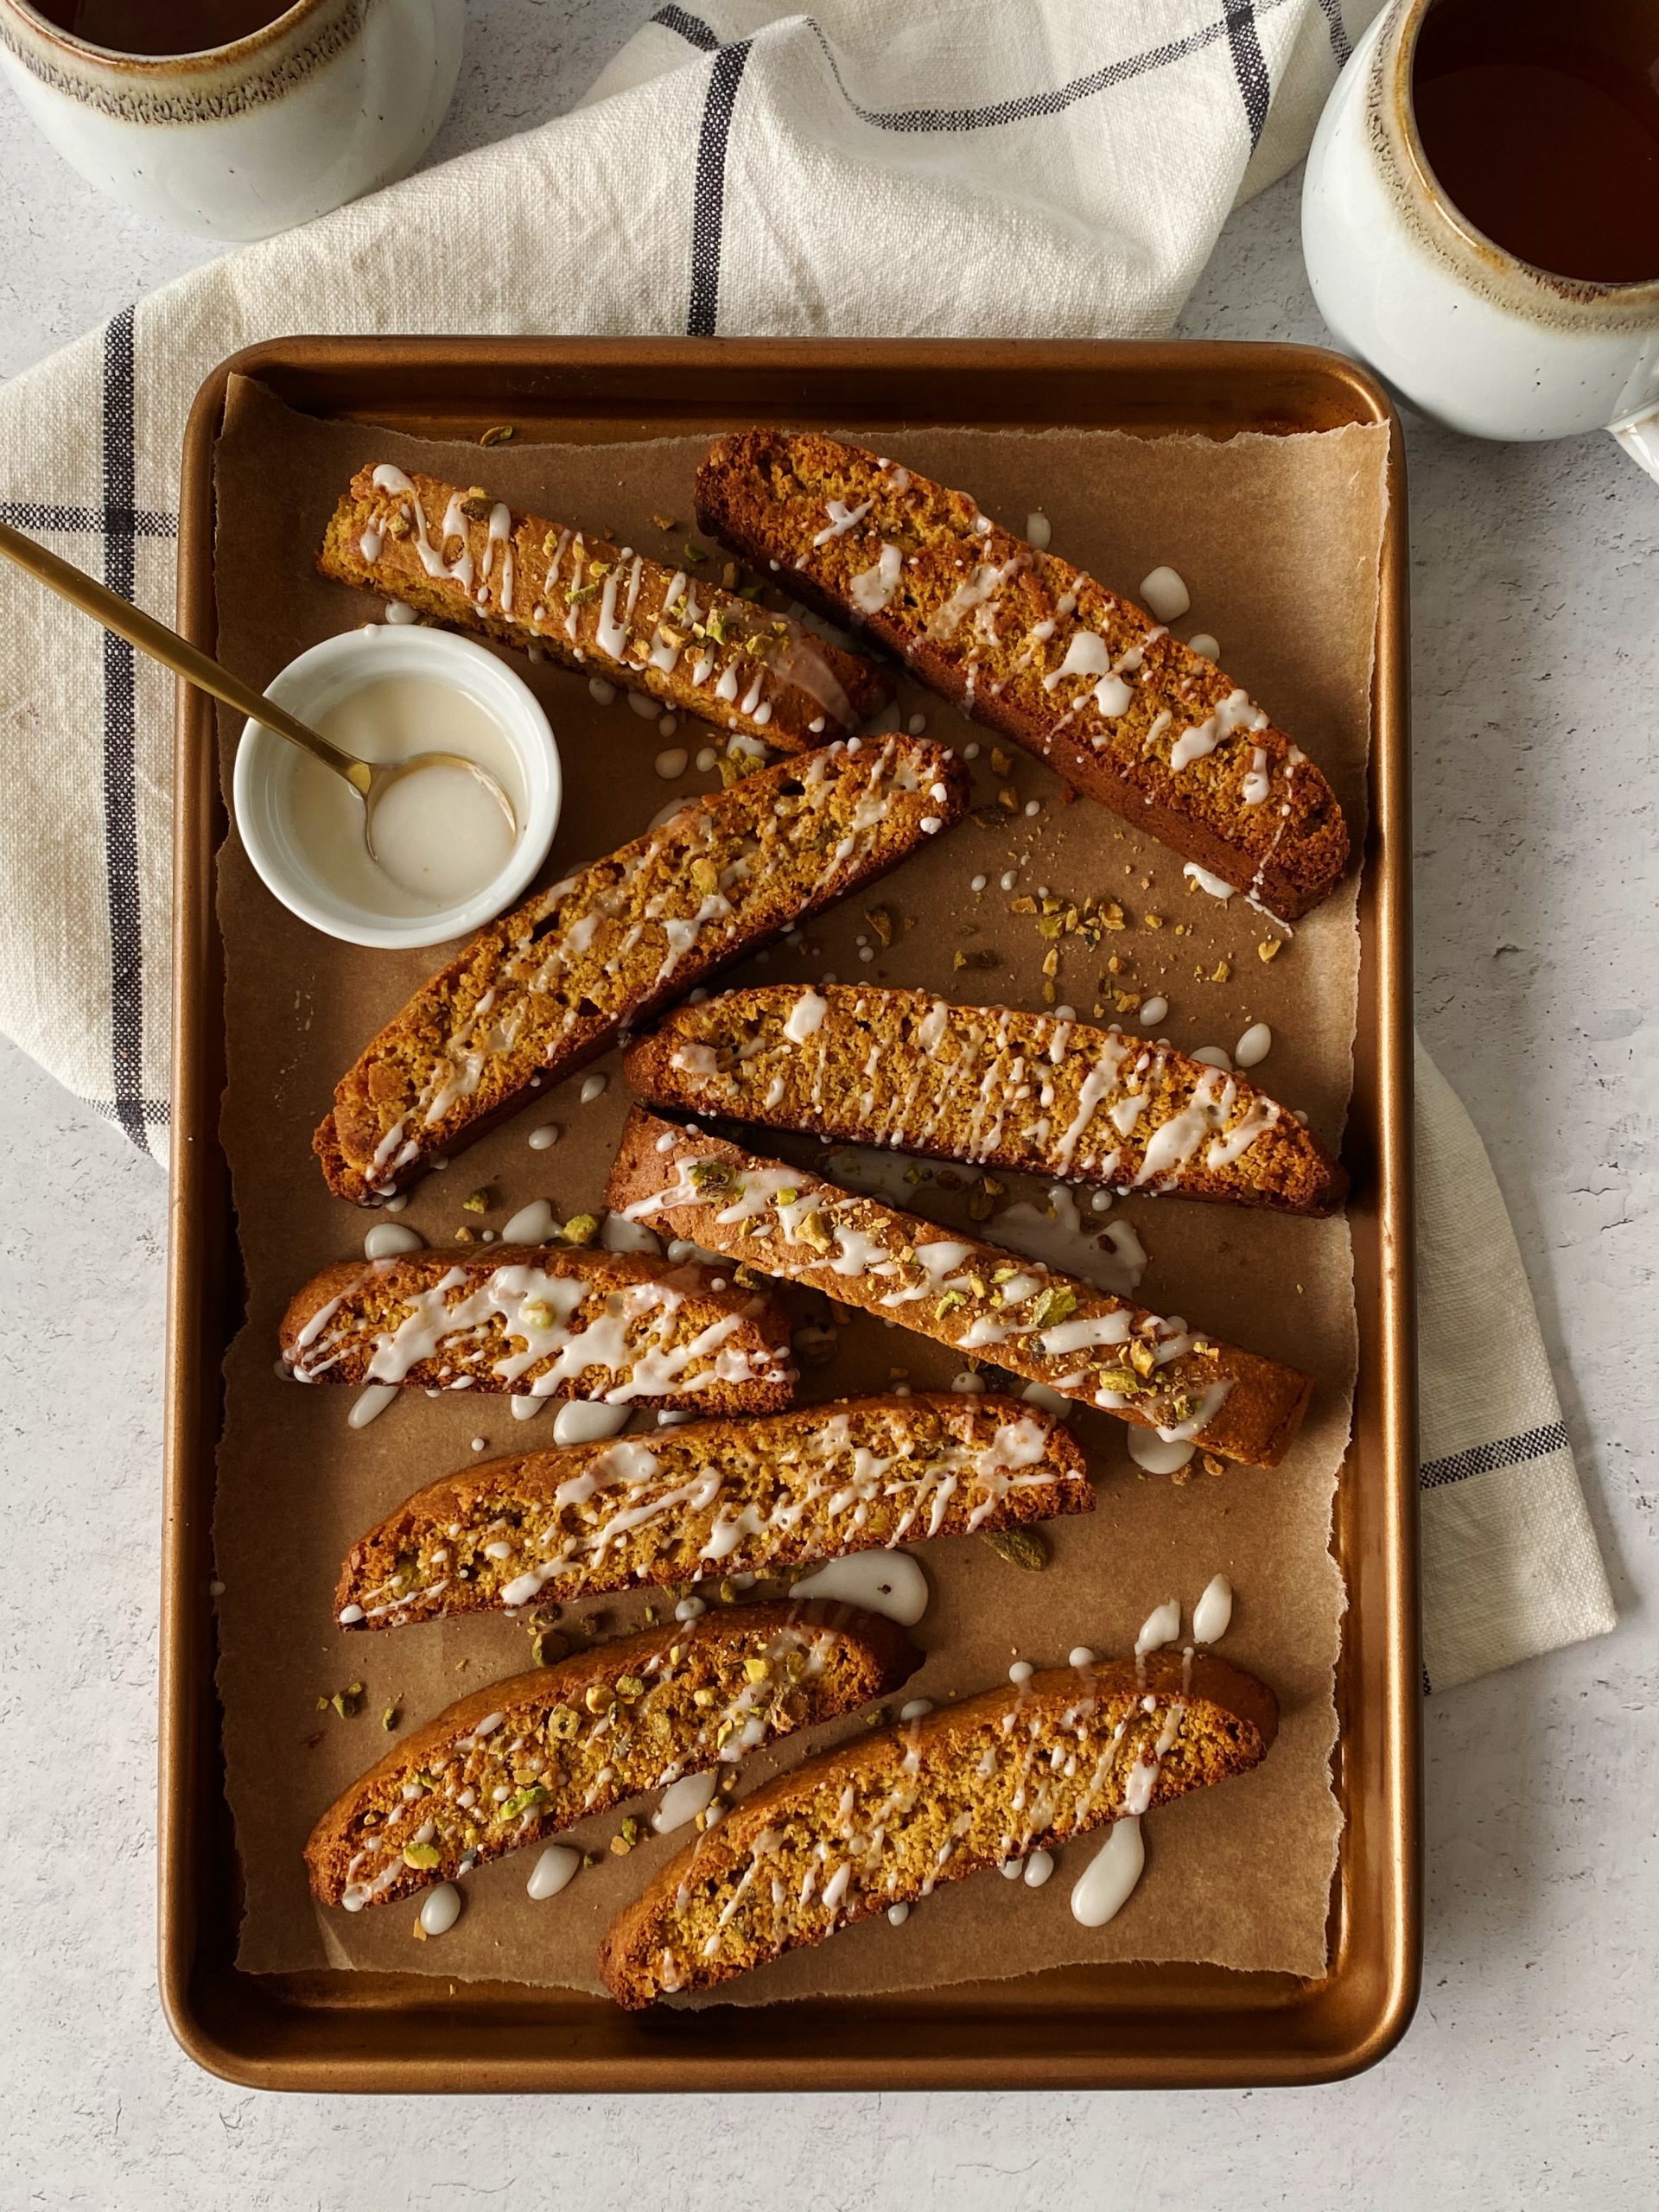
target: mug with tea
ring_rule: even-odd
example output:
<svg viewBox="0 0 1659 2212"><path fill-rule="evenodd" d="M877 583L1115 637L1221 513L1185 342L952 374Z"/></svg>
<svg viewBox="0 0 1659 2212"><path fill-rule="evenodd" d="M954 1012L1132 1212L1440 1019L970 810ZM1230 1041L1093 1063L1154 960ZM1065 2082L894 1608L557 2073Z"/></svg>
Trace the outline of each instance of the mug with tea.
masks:
<svg viewBox="0 0 1659 2212"><path fill-rule="evenodd" d="M1659 6L1655 0L1393 0L1360 40L1328 103L1309 156L1302 202L1304 253L1315 298L1332 332L1421 411L1466 433L1503 440L1550 439L1604 426L1659 477Z"/></svg>
<svg viewBox="0 0 1659 2212"><path fill-rule="evenodd" d="M459 74L465 0L0 0L0 61L26 110L63 157L116 200L179 227L228 241L262 238L321 213L403 175L423 153L447 112Z"/></svg>

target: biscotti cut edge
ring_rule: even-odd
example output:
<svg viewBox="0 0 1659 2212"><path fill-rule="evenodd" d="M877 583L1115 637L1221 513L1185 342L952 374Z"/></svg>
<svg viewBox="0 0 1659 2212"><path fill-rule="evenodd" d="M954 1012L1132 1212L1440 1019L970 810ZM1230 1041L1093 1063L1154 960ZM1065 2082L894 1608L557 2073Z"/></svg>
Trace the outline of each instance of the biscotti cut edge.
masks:
<svg viewBox="0 0 1659 2212"><path fill-rule="evenodd" d="M1343 1203L1348 1179L1311 1131L1247 1077L1192 1059L1165 1044L1046 1014L955 1004L927 991L855 985L767 985L725 993L671 1010L652 1034L635 1039L623 1063L630 1086L647 1104L810 1133L829 1142L859 1143L1062 1179L1314 1216L1329 1215ZM1144 1101L1127 1132L1109 1117L1137 1096Z"/></svg>
<svg viewBox="0 0 1659 2212"><path fill-rule="evenodd" d="M1277 1466L1298 1430L1313 1385L1307 1374L1163 1318L995 1244L959 1236L868 1195L846 1191L810 1173L634 1109L626 1126L607 1190L613 1210L785 1280L797 1281L1111 1414L1132 1426L1156 1428L1162 1437L1260 1467Z"/></svg>
<svg viewBox="0 0 1659 2212"><path fill-rule="evenodd" d="M761 429L721 439L698 471L696 505L701 526L753 562L777 562L801 598L842 622L861 625L943 696L1046 761L1068 782L1249 898L1274 918L1292 922L1327 895L1346 870L1350 839L1339 807L1323 774L1232 681L1121 594L991 522L969 497L824 434Z"/></svg>
<svg viewBox="0 0 1659 2212"><path fill-rule="evenodd" d="M278 1330L283 1363L296 1381L362 1387L368 1384L604 1402L716 1413L771 1412L791 1403L796 1380L788 1319L774 1300L697 1263L565 1247L429 1249L380 1259L337 1262L295 1293ZM613 1363L619 1328L626 1364ZM594 1357L577 1363L590 1334Z"/></svg>
<svg viewBox="0 0 1659 2212"><path fill-rule="evenodd" d="M516 1454L468 1464L415 1493L352 1546L335 1594L335 1620L346 1630L378 1630L450 1615L572 1600L643 1585L686 1585L739 1573L766 1573L860 1550L1020 1526L1094 1509L1085 1454L1060 1420L1038 1407L996 1394L919 1393L819 1403L766 1418L690 1422L653 1435ZM673 1502L671 1510L643 1513L658 1496ZM584 1497L584 1478L611 1477ZM618 1516L640 1516L619 1534Z"/></svg>
<svg viewBox="0 0 1659 2212"><path fill-rule="evenodd" d="M671 1994L705 1990L861 1919L918 1901L943 1881L961 1879L1252 1770L1276 1736L1277 1701L1265 1683L1217 1658L1160 1654L1038 1673L1016 1688L999 1688L812 1757L761 1788L669 1862L613 1923L600 1948L600 1974L620 2004L636 2009ZM1065 1758L1041 1758L1042 1788L1029 1786L1039 1755L1070 1751Z"/></svg>
<svg viewBox="0 0 1659 2212"><path fill-rule="evenodd" d="M496 1682L468 1694L408 1735L340 1796L316 1822L304 1851L312 1891L320 1901L353 1910L391 1902L550 1836L691 1772L734 1763L760 1744L821 1723L893 1690L914 1671L920 1656L896 1623L849 1608L775 1604L741 1607L608 1641L544 1669ZM655 1692L665 1731L631 1732L625 1748L618 1717L649 1716ZM378 1839L402 1837L391 1858Z"/></svg>
<svg viewBox="0 0 1659 2212"><path fill-rule="evenodd" d="M533 1082L561 1081L611 1046L624 1026L640 1021L722 968L889 870L960 819L969 803L969 772L950 749L926 740L890 735L831 745L693 801L668 821L490 924L386 1024L336 1086L334 1108L313 1142L330 1189L355 1204L376 1205L518 1109Z"/></svg>
<svg viewBox="0 0 1659 2212"><path fill-rule="evenodd" d="M798 753L853 733L892 698L892 681L862 657L825 642L788 619L697 576L695 563L674 569L600 536L588 536L418 472L411 475L385 464L359 469L330 519L316 564L327 577L396 600L442 623L526 648L785 753Z"/></svg>

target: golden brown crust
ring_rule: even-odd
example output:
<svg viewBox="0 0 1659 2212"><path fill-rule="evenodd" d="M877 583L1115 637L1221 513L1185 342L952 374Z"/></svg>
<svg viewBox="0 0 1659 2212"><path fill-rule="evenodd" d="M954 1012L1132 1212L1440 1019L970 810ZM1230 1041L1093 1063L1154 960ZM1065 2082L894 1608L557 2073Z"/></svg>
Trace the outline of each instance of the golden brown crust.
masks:
<svg viewBox="0 0 1659 2212"><path fill-rule="evenodd" d="M615 682L681 712L793 754L850 734L892 697L893 683L869 662L699 576L695 563L677 570L593 533L583 536L535 514L516 512L421 473L401 480L410 489L378 487L371 465L359 471L330 520L317 564L324 575L399 601L445 625L493 637Z"/></svg>
<svg viewBox="0 0 1659 2212"><path fill-rule="evenodd" d="M1295 1434L1313 1386L1306 1374L1206 1336L1179 1331L1159 1316L995 1245L957 1237L923 1219L696 1131L661 1121L636 1107L626 1125L607 1187L607 1205L658 1230L746 1262L753 1269L804 1283L1140 1426L1258 1466L1276 1466Z"/></svg>
<svg viewBox="0 0 1659 2212"><path fill-rule="evenodd" d="M613 1924L601 1948L600 1972L618 2002L634 2009L677 1992L707 1989L852 1923L925 1896L935 1887L1158 1806L1257 1765L1276 1735L1278 1702L1264 1683L1216 1658L1159 1655L1049 1671L834 1748L766 1783L669 1863Z"/></svg>
<svg viewBox="0 0 1659 2212"><path fill-rule="evenodd" d="M359 1204L377 1205L523 1104L532 1079L559 1082L601 1054L619 1035L724 967L887 871L958 820L968 804L968 772L945 747L890 735L823 748L691 802L674 818L492 923L386 1025L336 1087L334 1109L313 1141L331 1190Z"/></svg>
<svg viewBox="0 0 1659 2212"><path fill-rule="evenodd" d="M429 1389L466 1388L479 1393L590 1399L705 1412L765 1412L789 1404L795 1382L788 1320L776 1303L702 1266L595 1250L524 1246L479 1253L475 1247L442 1249L331 1265L294 1294L280 1327L281 1355L296 1381L359 1386L377 1382Z"/></svg>
<svg viewBox="0 0 1659 2212"><path fill-rule="evenodd" d="M654 1034L634 1042L624 1063L631 1087L649 1103L982 1166L1306 1215L1327 1215L1342 1203L1347 1179L1313 1135L1242 1075L1224 1073L1160 1044L1043 1014L954 1005L929 992L856 986L770 986L723 994L670 1012ZM1109 1116L1135 1096L1144 1101L1127 1134ZM1147 1142L1159 1129L1168 1131L1147 1172ZM804 1011L815 1022L797 1038L787 1026Z"/></svg>
<svg viewBox="0 0 1659 2212"><path fill-rule="evenodd" d="M1350 838L1325 778L1221 671L1176 639L1132 602L990 522L970 498L822 434L760 429L720 440L697 474L696 506L701 525L753 562L777 561L801 595L842 620L861 623L940 694L1050 763L1066 781L1288 920L1327 896L1347 867Z"/></svg>
<svg viewBox="0 0 1659 2212"><path fill-rule="evenodd" d="M901 1628L883 1618L844 1608L773 1605L742 1607L609 1641L550 1667L476 1690L405 1737L321 1816L304 1850L313 1892L323 1903L352 1908L391 1901L559 1832L686 1774L734 1760L746 1750L843 1713L897 1688L919 1660Z"/></svg>
<svg viewBox="0 0 1659 2212"><path fill-rule="evenodd" d="M336 1618L344 1628L386 1628L444 1615L573 1599L644 1584L676 1584L779 1568L867 1548L1004 1528L1093 1509L1084 1454L1060 1421L1033 1406L995 1395L920 1394L836 1402L762 1419L692 1422L651 1435L520 1454L472 1464L416 1492L352 1548L336 1594Z"/></svg>

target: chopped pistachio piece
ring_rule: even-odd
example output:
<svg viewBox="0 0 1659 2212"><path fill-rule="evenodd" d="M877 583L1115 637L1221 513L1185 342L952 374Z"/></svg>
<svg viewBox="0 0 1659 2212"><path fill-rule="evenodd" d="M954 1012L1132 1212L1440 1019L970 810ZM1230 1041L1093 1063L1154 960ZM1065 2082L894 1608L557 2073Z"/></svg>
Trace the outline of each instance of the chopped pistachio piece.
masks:
<svg viewBox="0 0 1659 2212"><path fill-rule="evenodd" d="M1027 1571L1040 1571L1046 1567L1049 1554L1042 1538L1033 1529L1017 1526L1001 1529L982 1530L982 1539L996 1553L1012 1564Z"/></svg>

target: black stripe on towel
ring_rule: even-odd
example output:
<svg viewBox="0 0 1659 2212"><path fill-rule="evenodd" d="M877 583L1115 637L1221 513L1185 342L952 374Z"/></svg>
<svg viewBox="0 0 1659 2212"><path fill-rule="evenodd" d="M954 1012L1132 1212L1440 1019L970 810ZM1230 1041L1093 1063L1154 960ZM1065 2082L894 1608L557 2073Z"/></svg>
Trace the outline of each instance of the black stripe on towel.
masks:
<svg viewBox="0 0 1659 2212"><path fill-rule="evenodd" d="M70 533L103 533L111 518L105 508L73 507L35 500L0 500L0 521L25 531ZM121 527L137 537L175 537L178 531L175 517L151 511L141 510L117 518Z"/></svg>
<svg viewBox="0 0 1659 2212"><path fill-rule="evenodd" d="M143 982L136 815L136 685L134 650L125 640L104 633L103 787L106 892L111 970L111 1060L114 1117L135 1145L147 1149L143 1094ZM135 598L134 309L129 307L105 327L103 367L103 476L105 583L129 601Z"/></svg>
<svg viewBox="0 0 1659 2212"><path fill-rule="evenodd" d="M1532 1461L1567 1447L1568 1439L1565 1426L1558 1421L1500 1440L1471 1448L1460 1453L1423 1464L1420 1468L1420 1490L1439 1487L1486 1472Z"/></svg>
<svg viewBox="0 0 1659 2212"><path fill-rule="evenodd" d="M1234 12L1242 12L1249 17L1249 35L1255 47L1263 97L1262 118L1271 86L1255 29L1255 17L1274 12L1288 0L1260 0L1253 10L1232 0L1226 16L1193 32L1110 63L1050 90L1026 93L976 109L879 111L861 107L853 98L841 74L836 53L813 18L805 19L823 53L838 90L852 111L872 128L899 133L953 132L1000 126L1058 114L1081 101L1168 66L1234 37Z"/></svg>
<svg viewBox="0 0 1659 2212"><path fill-rule="evenodd" d="M1261 43L1255 18L1254 0L1228 0L1226 28L1235 71L1245 111L1253 152L1259 143L1271 99L1271 82Z"/></svg>
<svg viewBox="0 0 1659 2212"><path fill-rule="evenodd" d="M716 51L710 73L699 137L693 216L691 289L687 325L688 335L713 336L717 327L727 149L738 88L752 43L746 39Z"/></svg>
<svg viewBox="0 0 1659 2212"><path fill-rule="evenodd" d="M1338 69L1344 67L1351 57L1352 48L1342 16L1342 0L1319 0L1321 9L1325 16L1332 52Z"/></svg>
<svg viewBox="0 0 1659 2212"><path fill-rule="evenodd" d="M700 18L675 5L667 5L657 11L650 20L668 29L702 51L710 53L717 51L720 42L713 29Z"/></svg>

